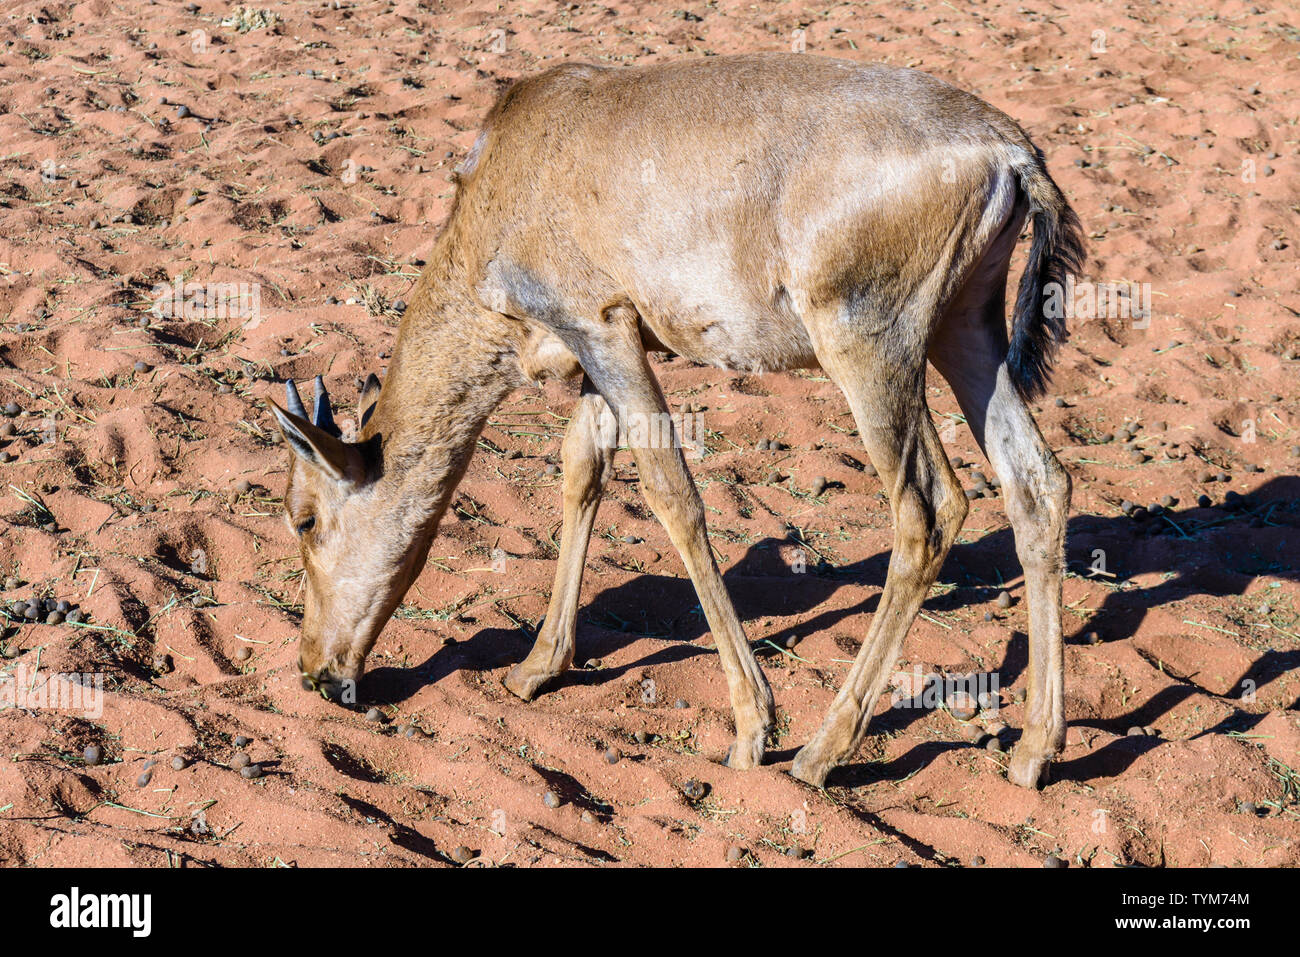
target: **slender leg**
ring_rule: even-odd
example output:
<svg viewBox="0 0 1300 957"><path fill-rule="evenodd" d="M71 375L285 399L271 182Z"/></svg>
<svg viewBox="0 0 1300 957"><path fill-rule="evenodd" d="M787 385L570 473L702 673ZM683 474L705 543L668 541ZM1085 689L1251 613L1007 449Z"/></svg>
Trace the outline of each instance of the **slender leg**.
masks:
<svg viewBox="0 0 1300 957"><path fill-rule="evenodd" d="M633 322L609 324L606 338L575 342L583 367L627 428L627 434L637 462L643 494L679 552L691 578L718 649L720 662L727 680L736 728L736 739L727 761L732 768L747 769L761 764L767 731L774 722L774 703L770 687L748 643L711 551L705 522L703 504L677 441L661 441L676 434L659 426L668 421L668 406L648 364Z"/></svg>
<svg viewBox="0 0 1300 957"><path fill-rule="evenodd" d="M1064 539L1071 494L1071 479L1043 438L1029 410L1012 385L1004 361L1006 352L1002 302L997 296L988 306L954 317L932 347L931 360L950 383L976 439L1001 481L1016 548L1025 576L1030 623L1027 709L1024 733L1012 755L1007 777L1015 784L1031 788L1042 784L1051 761L1064 746L1066 730L1064 707L1064 653L1061 624Z"/></svg>
<svg viewBox="0 0 1300 957"><path fill-rule="evenodd" d="M563 521L556 575L544 624L529 655L507 673L504 684L513 694L530 701L545 683L557 677L571 666L575 651L576 620L586 553L602 493L612 471L614 448L612 430L604 427L612 423L605 401L585 377L581 395L565 434L562 450L564 479L563 496Z"/></svg>
<svg viewBox="0 0 1300 957"><path fill-rule="evenodd" d="M883 592L864 643L818 732L795 758L791 774L812 785L822 787L830 769L853 756L863 738L871 715L897 661L907 631L920 608L965 517L968 507L963 491L946 458L924 402L924 366L901 380L896 370L890 375L869 351L822 363L846 394L868 452L889 495L895 526L895 539Z"/></svg>

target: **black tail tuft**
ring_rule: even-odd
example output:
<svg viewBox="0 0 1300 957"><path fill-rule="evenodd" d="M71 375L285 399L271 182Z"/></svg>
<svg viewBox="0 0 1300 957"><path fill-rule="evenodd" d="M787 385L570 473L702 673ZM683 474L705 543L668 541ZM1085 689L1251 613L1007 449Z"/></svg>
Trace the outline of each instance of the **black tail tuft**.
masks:
<svg viewBox="0 0 1300 957"><path fill-rule="evenodd" d="M1025 271L1019 284L1007 363L1012 382L1023 398L1030 401L1042 395L1048 383L1056 350L1067 338L1066 318L1061 309L1047 309L1049 295L1055 290L1059 297L1070 275L1079 275L1086 257L1080 221L1044 167L1041 152L1035 151L1037 155L1018 170L1022 187L1031 201L1032 242Z"/></svg>

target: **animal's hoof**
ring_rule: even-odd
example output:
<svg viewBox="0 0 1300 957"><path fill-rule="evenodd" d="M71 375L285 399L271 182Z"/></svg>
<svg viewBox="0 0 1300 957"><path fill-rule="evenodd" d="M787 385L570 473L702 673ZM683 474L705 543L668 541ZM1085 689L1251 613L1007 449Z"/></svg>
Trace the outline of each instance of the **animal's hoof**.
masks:
<svg viewBox="0 0 1300 957"><path fill-rule="evenodd" d="M738 770L748 770L761 766L764 755L765 733L760 732L755 735L749 735L743 738L738 737L729 750L723 763L730 768Z"/></svg>
<svg viewBox="0 0 1300 957"><path fill-rule="evenodd" d="M814 787L822 788L831 767L829 763L812 754L809 746L805 746L796 756L790 773L794 777Z"/></svg>
<svg viewBox="0 0 1300 957"><path fill-rule="evenodd" d="M531 701L552 676L538 673L526 667L526 663L520 663L512 668L503 679L504 686L513 694L526 701Z"/></svg>
<svg viewBox="0 0 1300 957"><path fill-rule="evenodd" d="M1013 753L1007 773L1008 780L1015 785L1029 789L1037 789L1046 784L1050 765L1050 759L1018 749Z"/></svg>

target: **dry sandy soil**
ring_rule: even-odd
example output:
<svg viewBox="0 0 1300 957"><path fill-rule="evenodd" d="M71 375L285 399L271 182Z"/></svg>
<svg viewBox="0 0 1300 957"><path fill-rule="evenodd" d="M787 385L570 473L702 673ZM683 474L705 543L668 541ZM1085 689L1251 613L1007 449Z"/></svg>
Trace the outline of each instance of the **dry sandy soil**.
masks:
<svg viewBox="0 0 1300 957"><path fill-rule="evenodd" d="M0 861L32 865L447 865L471 855L478 866L558 864L723 865L732 846L746 852L735 866L1038 864L1052 854L1075 866L1299 864L1300 515L1297 273L1299 16L1281 5L1047 2L796 4L723 0L672 10L636 3L286 2L269 19L216 0L146 4L18 0L0 18L0 407L0 570L5 605L52 597L83 609L81 623L4 622L2 666L30 686L57 672L101 673L106 690L102 716L16 707L0 713ZM558 441L576 387L560 383L516 393L495 415L420 580L379 640L360 694L382 723L302 691L295 669L301 564L279 513L288 457L263 404L284 379L326 374L341 410L353 410L361 376L385 368L401 308L450 203L452 170L494 97L511 79L565 59L623 64L792 47L800 29L808 52L918 66L984 97L1025 124L1087 226L1091 281L1150 283L1151 317L1078 319L1039 420L1076 480L1066 579L1068 745L1048 787L1029 793L1005 781L1006 755L978 743L994 716L962 721L943 708L881 708L862 752L819 793L785 773L841 682L879 595L891 540L888 510L839 392L817 373L747 377L667 359L656 364L674 406L703 406L709 454L695 465L719 561L776 693L781 727L767 767L744 774L720 766L732 729L714 648L677 555L643 503L626 456L601 508L587 568L577 671L529 706L500 685L545 611L559 532ZM998 676L1008 747L1022 724L1027 622L1020 573L1000 499L980 497L906 646L901 669ZM176 282L258 284L259 319L153 316L153 286ZM953 455L986 468L946 386L934 376L930 402ZM1124 500L1146 506L1176 498L1165 516L1127 516ZM232 767L240 749L265 772L249 780Z"/></svg>

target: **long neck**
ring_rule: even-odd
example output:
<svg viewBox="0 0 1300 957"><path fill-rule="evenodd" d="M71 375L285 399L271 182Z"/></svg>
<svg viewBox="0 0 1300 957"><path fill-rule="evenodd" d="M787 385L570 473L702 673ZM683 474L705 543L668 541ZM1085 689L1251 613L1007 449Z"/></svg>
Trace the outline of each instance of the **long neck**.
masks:
<svg viewBox="0 0 1300 957"><path fill-rule="evenodd" d="M378 435L383 446L383 482L401 490L406 521L431 537L462 477L489 416L512 389L523 382L518 365L519 331L514 321L483 309L454 277L451 267L428 269L418 283L400 329L394 355L375 408L362 433L362 441Z"/></svg>

